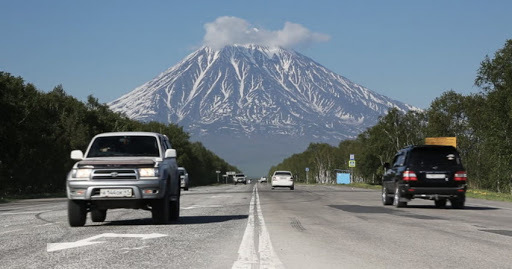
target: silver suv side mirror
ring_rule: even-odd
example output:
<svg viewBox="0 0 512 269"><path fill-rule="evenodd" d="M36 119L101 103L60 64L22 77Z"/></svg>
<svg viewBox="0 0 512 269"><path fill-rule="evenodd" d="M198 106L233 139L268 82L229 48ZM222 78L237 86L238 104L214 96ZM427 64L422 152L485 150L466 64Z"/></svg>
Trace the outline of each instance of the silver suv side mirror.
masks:
<svg viewBox="0 0 512 269"><path fill-rule="evenodd" d="M164 158L176 158L177 156L176 150L174 149L168 149L165 151L165 155Z"/></svg>
<svg viewBox="0 0 512 269"><path fill-rule="evenodd" d="M83 152L80 150L73 150L71 153L71 159L76 160L83 160L84 156L83 157Z"/></svg>

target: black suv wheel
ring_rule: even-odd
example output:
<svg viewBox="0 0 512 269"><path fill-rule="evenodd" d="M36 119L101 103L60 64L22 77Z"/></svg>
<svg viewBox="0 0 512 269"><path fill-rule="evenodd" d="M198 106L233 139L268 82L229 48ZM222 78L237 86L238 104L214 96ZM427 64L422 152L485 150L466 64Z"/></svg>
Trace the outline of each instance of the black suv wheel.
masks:
<svg viewBox="0 0 512 269"><path fill-rule="evenodd" d="M388 194L387 188L383 186L382 189L382 201L383 205L392 205L393 203L393 199L392 195L391 198Z"/></svg>
<svg viewBox="0 0 512 269"><path fill-rule="evenodd" d="M394 206L398 208L405 207L407 206L407 202L400 201L400 200L402 197L398 185L395 190L395 193L393 201Z"/></svg>
<svg viewBox="0 0 512 269"><path fill-rule="evenodd" d="M447 200L445 199L437 199L439 200L435 200L435 207L438 208L444 208L446 206Z"/></svg>
<svg viewBox="0 0 512 269"><path fill-rule="evenodd" d="M465 206L465 195L460 195L455 198L451 198L450 201L452 208L457 209L463 209Z"/></svg>

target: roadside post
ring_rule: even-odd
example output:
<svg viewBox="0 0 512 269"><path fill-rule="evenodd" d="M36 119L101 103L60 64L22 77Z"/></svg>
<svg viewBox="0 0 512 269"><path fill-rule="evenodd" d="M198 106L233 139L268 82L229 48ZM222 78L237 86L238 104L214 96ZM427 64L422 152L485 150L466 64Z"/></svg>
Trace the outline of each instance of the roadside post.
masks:
<svg viewBox="0 0 512 269"><path fill-rule="evenodd" d="M305 169L306 173L306 178L307 182L305 183L309 184L308 176L309 168L310 167L306 167Z"/></svg>
<svg viewBox="0 0 512 269"><path fill-rule="evenodd" d="M221 172L222 171L217 170L216 172L217 176L217 183L219 183L219 176Z"/></svg>
<svg viewBox="0 0 512 269"><path fill-rule="evenodd" d="M349 157L350 157L349 161L350 175L350 183L353 183L353 168L355 168L356 167L355 154L350 154Z"/></svg>

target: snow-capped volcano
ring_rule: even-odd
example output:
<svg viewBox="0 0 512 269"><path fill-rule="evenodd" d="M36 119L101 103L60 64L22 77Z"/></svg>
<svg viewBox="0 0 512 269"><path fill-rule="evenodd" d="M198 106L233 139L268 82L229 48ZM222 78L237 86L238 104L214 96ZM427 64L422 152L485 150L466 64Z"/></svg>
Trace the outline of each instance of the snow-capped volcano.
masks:
<svg viewBox="0 0 512 269"><path fill-rule="evenodd" d="M144 121L152 120L179 124L192 134L200 136L227 132L240 135L273 134L283 134L295 136L312 136L326 140L341 139L356 135L362 130L376 123L377 119L391 107L407 110L411 107L371 91L341 76L334 73L302 54L289 50L251 45L238 46L234 45L216 51L205 46L191 54L182 61L148 82L109 104L114 111L122 112L131 118Z"/></svg>
<svg viewBox="0 0 512 269"><path fill-rule="evenodd" d="M255 45L233 45L217 50L207 47L203 47L189 55L181 62L162 73L155 78L109 104L113 110L124 113L131 118L143 121L155 121L178 124L190 133L192 137L203 142L217 136L243 138L271 137L277 135L313 142L323 141L336 144L342 139L353 137L373 124L393 106L405 111L414 108L369 90L331 71L307 57L293 50ZM301 151L307 144L302 148L293 151Z"/></svg>

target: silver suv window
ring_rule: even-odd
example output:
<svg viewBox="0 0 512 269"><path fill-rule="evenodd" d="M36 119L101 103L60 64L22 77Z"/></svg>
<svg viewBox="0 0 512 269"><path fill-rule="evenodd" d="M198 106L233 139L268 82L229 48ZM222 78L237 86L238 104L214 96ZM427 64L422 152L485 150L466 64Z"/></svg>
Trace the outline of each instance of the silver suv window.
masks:
<svg viewBox="0 0 512 269"><path fill-rule="evenodd" d="M87 157L102 157L125 156L159 157L159 151L157 139L152 136L109 136L107 137L97 137L94 141L90 149Z"/></svg>

